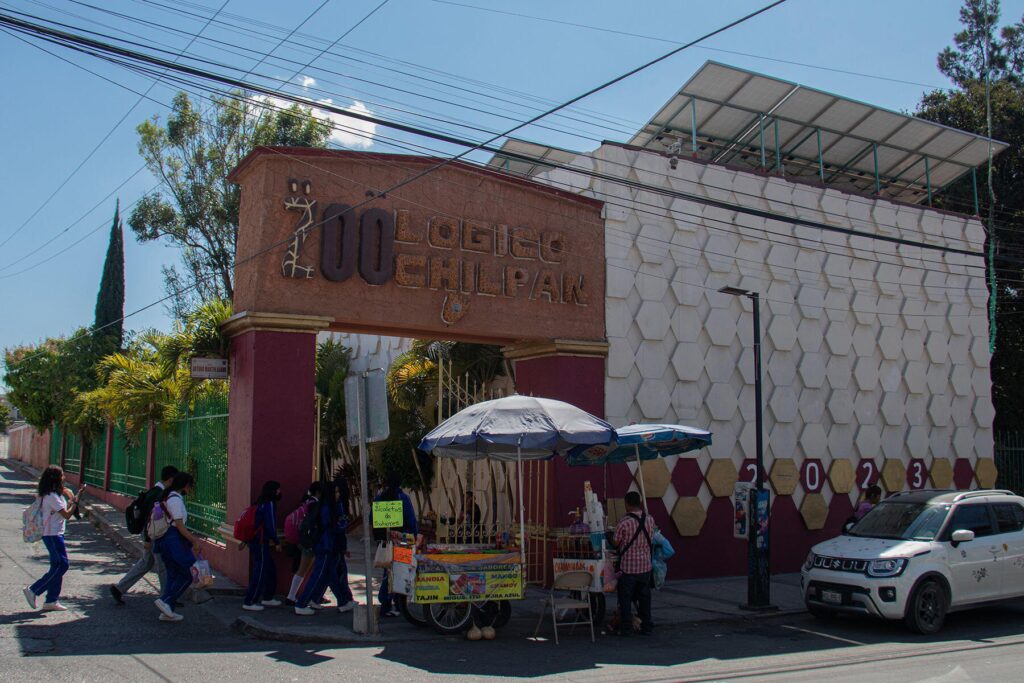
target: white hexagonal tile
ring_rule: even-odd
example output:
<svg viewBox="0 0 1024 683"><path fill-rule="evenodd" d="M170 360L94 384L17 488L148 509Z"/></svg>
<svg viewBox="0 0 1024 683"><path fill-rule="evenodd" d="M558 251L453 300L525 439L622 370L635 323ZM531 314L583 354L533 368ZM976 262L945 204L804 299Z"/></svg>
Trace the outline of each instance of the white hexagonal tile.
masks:
<svg viewBox="0 0 1024 683"><path fill-rule="evenodd" d="M973 451L974 441L974 429L965 427L957 427L954 431L952 442L953 452L949 455L954 459L962 457L967 457Z"/></svg>
<svg viewBox="0 0 1024 683"><path fill-rule="evenodd" d="M705 399L707 406L712 418L716 420L730 420L736 413L738 406L736 392L729 384L712 384L712 386Z"/></svg>
<svg viewBox="0 0 1024 683"><path fill-rule="evenodd" d="M990 429L994 419L994 408L990 397L986 396L981 396L976 399L974 406L973 413L978 424L978 426L984 429Z"/></svg>
<svg viewBox="0 0 1024 683"><path fill-rule="evenodd" d="M806 388L800 391L799 404L799 413L804 423L815 423L820 422L823 416L825 408L825 399L827 394L826 390Z"/></svg>
<svg viewBox="0 0 1024 683"><path fill-rule="evenodd" d="M797 298L797 303L802 317L806 319L816 320L821 318L825 304L825 293L819 288L808 286L802 286Z"/></svg>
<svg viewBox="0 0 1024 683"><path fill-rule="evenodd" d="M777 387L772 392L771 398L769 401L769 406L777 422L788 423L796 421L798 412L798 400L794 391L788 387Z"/></svg>
<svg viewBox="0 0 1024 683"><path fill-rule="evenodd" d="M697 381L701 376L704 369L704 356L700 343L679 343L675 349L671 361L677 376L681 381Z"/></svg>
<svg viewBox="0 0 1024 683"><path fill-rule="evenodd" d="M877 457L881 446L881 437L878 427L873 425L862 425L857 428L857 433L855 439L855 445L860 458L865 459L871 459Z"/></svg>
<svg viewBox="0 0 1024 683"><path fill-rule="evenodd" d="M670 318L664 304L659 301L646 301L641 305L636 317L636 322L644 338L650 340L663 340L668 332L670 324Z"/></svg>
<svg viewBox="0 0 1024 683"><path fill-rule="evenodd" d="M922 361L909 361L904 371L904 378L908 391L913 394L923 394L927 387L927 365Z"/></svg>
<svg viewBox="0 0 1024 683"><path fill-rule="evenodd" d="M915 458L923 458L928 454L929 444L929 432L927 428L922 426L913 426L907 431L906 442L907 449L911 456Z"/></svg>
<svg viewBox="0 0 1024 683"><path fill-rule="evenodd" d="M950 376L950 384L954 392L958 396L968 396L971 392L972 369L962 365L958 365L954 367Z"/></svg>
<svg viewBox="0 0 1024 683"><path fill-rule="evenodd" d="M634 285L634 273L627 268L610 267L606 269L606 296L610 298L624 299L628 296Z"/></svg>
<svg viewBox="0 0 1024 683"><path fill-rule="evenodd" d="M863 391L870 391L878 387L880 361L875 357L861 357L857 359L854 368L854 377L860 390Z"/></svg>
<svg viewBox="0 0 1024 683"><path fill-rule="evenodd" d="M859 424L874 424L877 420L880 401L880 397L879 392L871 392L859 391L854 399L854 414Z"/></svg>
<svg viewBox="0 0 1024 683"><path fill-rule="evenodd" d="M827 436L824 428L821 424L812 423L804 426L799 438L799 442L807 458L820 458L827 454Z"/></svg>
<svg viewBox="0 0 1024 683"><path fill-rule="evenodd" d="M975 368L972 373L972 389L975 394L980 395L989 395L992 387L990 372L987 368Z"/></svg>
<svg viewBox="0 0 1024 683"><path fill-rule="evenodd" d="M626 338L609 338L609 349L607 363L608 373L609 377L624 378L628 376L634 365L634 353Z"/></svg>
<svg viewBox="0 0 1024 683"><path fill-rule="evenodd" d="M928 424L927 412L928 402L929 398L927 394L913 394L907 396L905 400L905 422L910 425L916 426Z"/></svg>
<svg viewBox="0 0 1024 683"><path fill-rule="evenodd" d="M728 383L736 369L736 360L730 347L719 347L711 346L705 352L704 368L712 382L721 383Z"/></svg>
<svg viewBox="0 0 1024 683"><path fill-rule="evenodd" d="M829 398L828 405L828 409L833 421L839 424L848 424L852 419L854 411L854 401L849 391L845 389L833 389Z"/></svg>
<svg viewBox="0 0 1024 683"><path fill-rule="evenodd" d="M970 353L976 367L981 368L988 368L990 364L991 359L988 340L984 338L978 337L972 341Z"/></svg>
<svg viewBox="0 0 1024 683"><path fill-rule="evenodd" d="M853 334L853 347L856 354L861 357L870 357L876 355L877 349L876 335L874 329L865 325L857 325Z"/></svg>
<svg viewBox="0 0 1024 683"><path fill-rule="evenodd" d="M852 338L850 328L845 322L839 321L832 321L829 326L825 336L825 340L832 354L838 356L844 356L850 353L852 342Z"/></svg>
<svg viewBox="0 0 1024 683"><path fill-rule="evenodd" d="M932 363L938 364L942 364L946 362L948 357L947 337L944 333L936 332L931 332L928 336L925 346L928 356Z"/></svg>
<svg viewBox="0 0 1024 683"><path fill-rule="evenodd" d="M705 323L705 329L713 344L721 346L729 346L732 342L736 335L737 331L735 318L729 310L725 309L715 309L711 310Z"/></svg>
<svg viewBox="0 0 1024 683"><path fill-rule="evenodd" d="M798 371L804 386L812 388L818 388L823 387L826 379L826 367L824 358L821 354L815 353L804 353L800 361Z"/></svg>
<svg viewBox="0 0 1024 683"><path fill-rule="evenodd" d="M922 360L924 353L924 336L922 332L914 330L907 330L902 333L902 348L903 356L909 360L914 361Z"/></svg>
<svg viewBox="0 0 1024 683"><path fill-rule="evenodd" d="M901 364L895 361L882 361L879 372L879 383L883 391L890 392L902 391L902 368Z"/></svg>
<svg viewBox="0 0 1024 683"><path fill-rule="evenodd" d="M703 327L699 311L694 307L680 305L676 306L672 314L670 327L677 341L682 342L696 342L699 338L701 331Z"/></svg>
<svg viewBox="0 0 1024 683"><path fill-rule="evenodd" d="M664 222L643 224L636 239L636 245L644 262L655 264L663 264L669 251L669 245L674 232L674 226Z"/></svg>
<svg viewBox="0 0 1024 683"><path fill-rule="evenodd" d="M826 365L826 373L829 385L834 389L845 389L849 387L852 379L852 364L849 357L841 356L830 357Z"/></svg>
<svg viewBox="0 0 1024 683"><path fill-rule="evenodd" d="M901 332L898 328L890 327L884 327L877 341L877 346L883 357L887 360L897 360L900 356L903 349Z"/></svg>
<svg viewBox="0 0 1024 683"><path fill-rule="evenodd" d="M797 339L801 349L806 353L817 353L821 348L824 336L822 330L822 326L818 320L808 319L804 318L799 324L797 331Z"/></svg>
<svg viewBox="0 0 1024 683"><path fill-rule="evenodd" d="M680 305L695 307L705 300L703 276L691 265L684 265L677 268L671 282L671 286L675 299Z"/></svg>
<svg viewBox="0 0 1024 683"><path fill-rule="evenodd" d="M885 458L894 459L901 459L904 451L905 441L905 429L902 427L883 427L881 437L881 451Z"/></svg>
<svg viewBox="0 0 1024 683"><path fill-rule="evenodd" d="M629 384L628 379L609 378L606 380L605 409L606 415L609 419L617 417L626 417L633 403L634 393L634 389Z"/></svg>
<svg viewBox="0 0 1024 683"><path fill-rule="evenodd" d="M662 271L661 267L648 264L643 264L637 273L635 287L640 296L644 301L657 302L662 302L669 286L669 280Z"/></svg>
<svg viewBox="0 0 1024 683"><path fill-rule="evenodd" d="M927 376L927 383L929 391L934 394L944 393L948 387L949 381L949 368L944 365L932 365L928 367Z"/></svg>
<svg viewBox="0 0 1024 683"><path fill-rule="evenodd" d="M797 432L793 424L780 423L773 426L768 436L767 443L768 449L771 453L773 459L780 458L791 458L795 456L797 443Z"/></svg>
<svg viewBox="0 0 1024 683"><path fill-rule="evenodd" d="M791 318L783 315L773 316L767 330L768 336L773 346L777 350L788 351L792 350L796 342L796 329Z"/></svg>
<svg viewBox="0 0 1024 683"><path fill-rule="evenodd" d="M886 425L895 426L902 424L905 414L905 404L904 397L897 393L886 392L881 404L880 410Z"/></svg>
<svg viewBox="0 0 1024 683"><path fill-rule="evenodd" d="M650 419L665 419L671 403L671 398L663 380L659 379L645 379L637 392L636 400L645 418Z"/></svg>
<svg viewBox="0 0 1024 683"><path fill-rule="evenodd" d="M932 396L929 402L928 412L933 425L939 427L944 427L949 426L951 419L950 404L949 397L939 394Z"/></svg>
<svg viewBox="0 0 1024 683"><path fill-rule="evenodd" d="M636 365L642 377L646 379L664 379L669 362L668 354L664 343L660 341L644 341L641 346L636 358Z"/></svg>
<svg viewBox="0 0 1024 683"><path fill-rule="evenodd" d="M822 456L824 466L829 467L832 461L840 459L846 459L854 457L854 443L855 427L851 425L839 424L832 424L828 430L828 452Z"/></svg>
<svg viewBox="0 0 1024 683"><path fill-rule="evenodd" d="M775 386L787 386L792 385L796 374L796 365L794 354L789 352L775 351L768 359L766 364L768 375Z"/></svg>

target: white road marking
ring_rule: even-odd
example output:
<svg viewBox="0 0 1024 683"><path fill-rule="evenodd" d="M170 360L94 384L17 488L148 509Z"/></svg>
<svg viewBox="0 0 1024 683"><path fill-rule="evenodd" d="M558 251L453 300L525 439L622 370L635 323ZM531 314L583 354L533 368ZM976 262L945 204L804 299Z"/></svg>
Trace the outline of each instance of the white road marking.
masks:
<svg viewBox="0 0 1024 683"><path fill-rule="evenodd" d="M866 643L821 632L789 625L782 625L782 628L793 630L848 644L862 646L866 646Z"/></svg>

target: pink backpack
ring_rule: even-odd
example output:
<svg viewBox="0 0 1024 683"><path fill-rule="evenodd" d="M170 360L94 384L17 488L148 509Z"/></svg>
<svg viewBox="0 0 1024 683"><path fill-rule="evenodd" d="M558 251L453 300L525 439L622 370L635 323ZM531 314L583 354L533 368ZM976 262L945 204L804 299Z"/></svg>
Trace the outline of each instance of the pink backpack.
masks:
<svg viewBox="0 0 1024 683"><path fill-rule="evenodd" d="M303 520L307 514L311 505L311 501L307 501L300 506L286 517L284 525L284 536L286 541L295 545L299 545L300 541L300 530Z"/></svg>

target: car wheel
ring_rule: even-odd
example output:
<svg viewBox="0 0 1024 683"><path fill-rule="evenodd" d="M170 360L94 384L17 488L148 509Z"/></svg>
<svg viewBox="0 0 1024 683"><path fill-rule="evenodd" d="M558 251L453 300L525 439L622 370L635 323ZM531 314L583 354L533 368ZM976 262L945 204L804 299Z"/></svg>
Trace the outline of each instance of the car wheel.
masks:
<svg viewBox="0 0 1024 683"><path fill-rule="evenodd" d="M914 632L927 635L938 632L943 625L948 609L948 598L945 590L939 581L932 579L927 579L916 587L909 600L904 620L908 628Z"/></svg>
<svg viewBox="0 0 1024 683"><path fill-rule="evenodd" d="M821 606L808 604L806 606L809 613L813 616L819 619L832 619L836 617L836 613L832 610Z"/></svg>

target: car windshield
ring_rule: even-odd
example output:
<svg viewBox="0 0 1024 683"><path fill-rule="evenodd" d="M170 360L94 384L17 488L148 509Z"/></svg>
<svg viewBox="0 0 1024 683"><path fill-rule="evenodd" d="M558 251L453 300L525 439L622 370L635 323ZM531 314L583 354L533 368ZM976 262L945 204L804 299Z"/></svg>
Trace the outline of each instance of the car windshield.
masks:
<svg viewBox="0 0 1024 683"><path fill-rule="evenodd" d="M849 532L850 536L905 540L933 540L939 531L950 509L950 505L932 505L925 503L882 502L869 511Z"/></svg>

